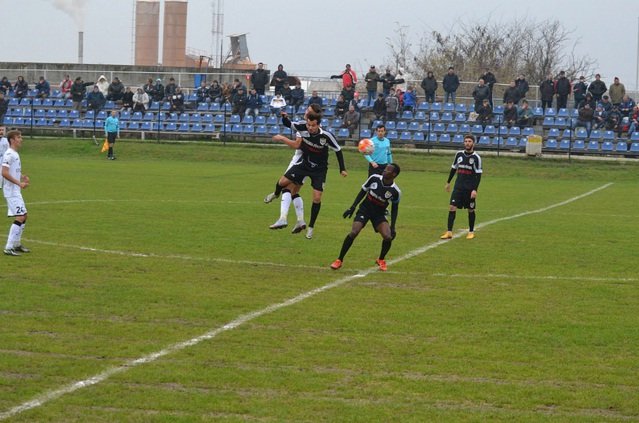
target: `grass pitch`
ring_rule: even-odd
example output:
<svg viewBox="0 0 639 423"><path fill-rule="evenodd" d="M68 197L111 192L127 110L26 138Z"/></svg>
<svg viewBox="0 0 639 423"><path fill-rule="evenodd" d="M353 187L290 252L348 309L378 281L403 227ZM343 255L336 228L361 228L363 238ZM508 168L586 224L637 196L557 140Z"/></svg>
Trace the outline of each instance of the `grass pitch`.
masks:
<svg viewBox="0 0 639 423"><path fill-rule="evenodd" d="M90 141L25 139L21 154L23 169L33 184L23 193L30 214L23 241L34 251L27 256L0 258L0 420L21 422L206 421L568 421L581 422L639 420L639 292L635 266L639 162L574 162L484 157L484 174L478 199L478 224L514 217L479 228L476 240L454 239L407 259L412 252L436 243L446 224L448 196L443 189L453 154L429 155L397 151L394 158L403 167L397 182L404 193L388 273L373 270L381 239L368 227L359 235L339 272L328 269L351 225L341 217L365 179L366 163L358 153L345 152L349 177L339 177L334 156L313 240L290 234L294 217L292 210L287 230L268 231L279 214L279 204L261 202L291 158L290 149L211 145L176 145L118 142L115 162L105 160ZM111 370L120 369L97 384L53 397L52 392ZM172 350L139 366L126 364L217 330L214 337ZM341 280L336 286L268 312L270 307ZM609 184L613 185L562 206L514 218L519 213L544 209ZM455 229L467 227L466 212L458 213ZM35 398L42 401L24 412L15 409ZM302 188L308 217L311 190Z"/></svg>

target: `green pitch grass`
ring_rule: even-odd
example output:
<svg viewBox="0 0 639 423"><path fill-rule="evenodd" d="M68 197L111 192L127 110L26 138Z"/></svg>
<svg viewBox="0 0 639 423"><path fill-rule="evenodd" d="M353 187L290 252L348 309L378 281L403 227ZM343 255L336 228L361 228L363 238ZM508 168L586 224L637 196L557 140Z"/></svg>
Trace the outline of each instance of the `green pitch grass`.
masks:
<svg viewBox="0 0 639 423"><path fill-rule="evenodd" d="M478 198L477 224L513 217L481 227L471 242L462 237L437 244L445 227L449 195L443 189L453 154L431 155L397 151L394 158L403 168L397 180L403 193L395 241L389 255L389 271L383 274L373 269L381 239L368 226L353 245L340 271L328 269L352 223L341 218L365 179L366 161L354 151L345 152L349 177L339 177L334 155L313 240L289 233L295 218L291 209L288 229L273 232L267 228L279 216L279 202L261 202L291 159L291 149L281 148L117 142L117 161L107 161L90 141L25 139L21 153L23 169L33 184L24 193L29 215L23 241L33 252L21 257L0 257L0 419L15 422L358 421L590 422L639 420L639 278L636 273L639 163L561 161L484 157L485 172ZM55 396L53 392L118 368L97 384ZM608 185L612 185L565 205L514 218L522 212L540 210ZM456 231L467 227L466 211L457 213ZM310 210L310 189L303 187L307 220ZM15 409L35 398L41 401L23 412ZM209 339L180 344L216 330ZM434 247L407 259L411 253L430 244ZM327 288L307 297L296 297L321 287ZM148 363L130 364L141 357Z"/></svg>

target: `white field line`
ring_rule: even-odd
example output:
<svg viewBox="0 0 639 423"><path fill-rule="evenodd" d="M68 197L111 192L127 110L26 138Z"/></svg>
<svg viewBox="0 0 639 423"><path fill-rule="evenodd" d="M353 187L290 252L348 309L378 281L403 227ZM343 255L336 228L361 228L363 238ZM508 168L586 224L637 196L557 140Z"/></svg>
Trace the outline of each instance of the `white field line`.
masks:
<svg viewBox="0 0 639 423"><path fill-rule="evenodd" d="M302 265L255 261L219 258L199 257L195 257L183 255L165 255L150 253L145 253L126 251L102 249L90 247L44 241L24 238L26 242L57 247L76 249L84 251L132 257L170 259L175 259L191 261L201 261L222 263L239 264L262 266L283 267L290 268L299 268L316 270L320 269L325 271L326 267Z"/></svg>
<svg viewBox="0 0 639 423"><path fill-rule="evenodd" d="M240 316L224 325L203 334L180 343L176 343L156 352L126 362L120 366L112 367L92 377L65 385L57 389L49 391L37 396L33 399L0 413L0 420L4 420L28 410L36 408L65 395L97 384L117 374L122 373L136 366L153 362L165 356L185 349L211 339L222 333L236 328L248 322L286 307L294 305L323 292L340 286L355 279L364 277L373 272L377 271L377 267L371 267L356 274L341 278L317 288L300 294L283 302L272 304L264 308ZM496 219L477 225L476 230L497 223L547 211L573 202L593 194L609 187L613 183L609 183L600 187L558 203L535 210L527 211L510 216ZM446 240L440 240L416 249L388 263L397 263L415 257L450 241ZM459 230L452 238L460 238L464 233Z"/></svg>

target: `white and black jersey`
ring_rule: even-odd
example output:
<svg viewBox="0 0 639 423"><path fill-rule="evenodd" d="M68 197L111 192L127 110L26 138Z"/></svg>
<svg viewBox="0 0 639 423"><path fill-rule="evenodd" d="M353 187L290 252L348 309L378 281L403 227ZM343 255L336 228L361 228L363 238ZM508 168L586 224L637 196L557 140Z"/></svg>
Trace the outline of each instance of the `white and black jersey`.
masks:
<svg viewBox="0 0 639 423"><path fill-rule="evenodd" d="M303 160L303 164L308 168L314 170L324 170L328 168L328 161L329 149L336 152L341 171L345 170L341 148L333 134L320 128L318 134L311 134L306 130L298 131L298 135L302 140L299 148L302 152Z"/></svg>
<svg viewBox="0 0 639 423"><path fill-rule="evenodd" d="M375 174L370 176L362 186L362 190L366 192L366 197L360 207L368 210L372 212L384 213L390 203L399 203L401 194L401 190L399 188L394 182L389 185L384 185L382 175Z"/></svg>
<svg viewBox="0 0 639 423"><path fill-rule="evenodd" d="M481 178L482 170L482 164L480 156L474 151L470 154L463 150L456 153L452 166L449 182L453 175L457 173L454 189L457 190L466 190L470 191L478 189Z"/></svg>

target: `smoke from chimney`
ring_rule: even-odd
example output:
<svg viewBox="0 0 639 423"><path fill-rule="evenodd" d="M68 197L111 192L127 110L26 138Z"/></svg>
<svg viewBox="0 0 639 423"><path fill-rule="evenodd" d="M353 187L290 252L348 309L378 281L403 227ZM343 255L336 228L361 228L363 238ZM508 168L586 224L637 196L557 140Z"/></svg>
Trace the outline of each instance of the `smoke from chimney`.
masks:
<svg viewBox="0 0 639 423"><path fill-rule="evenodd" d="M84 27L84 20L86 9L86 0L54 0L53 5L58 9L64 12L69 15L73 19L76 24L79 31L83 31Z"/></svg>

